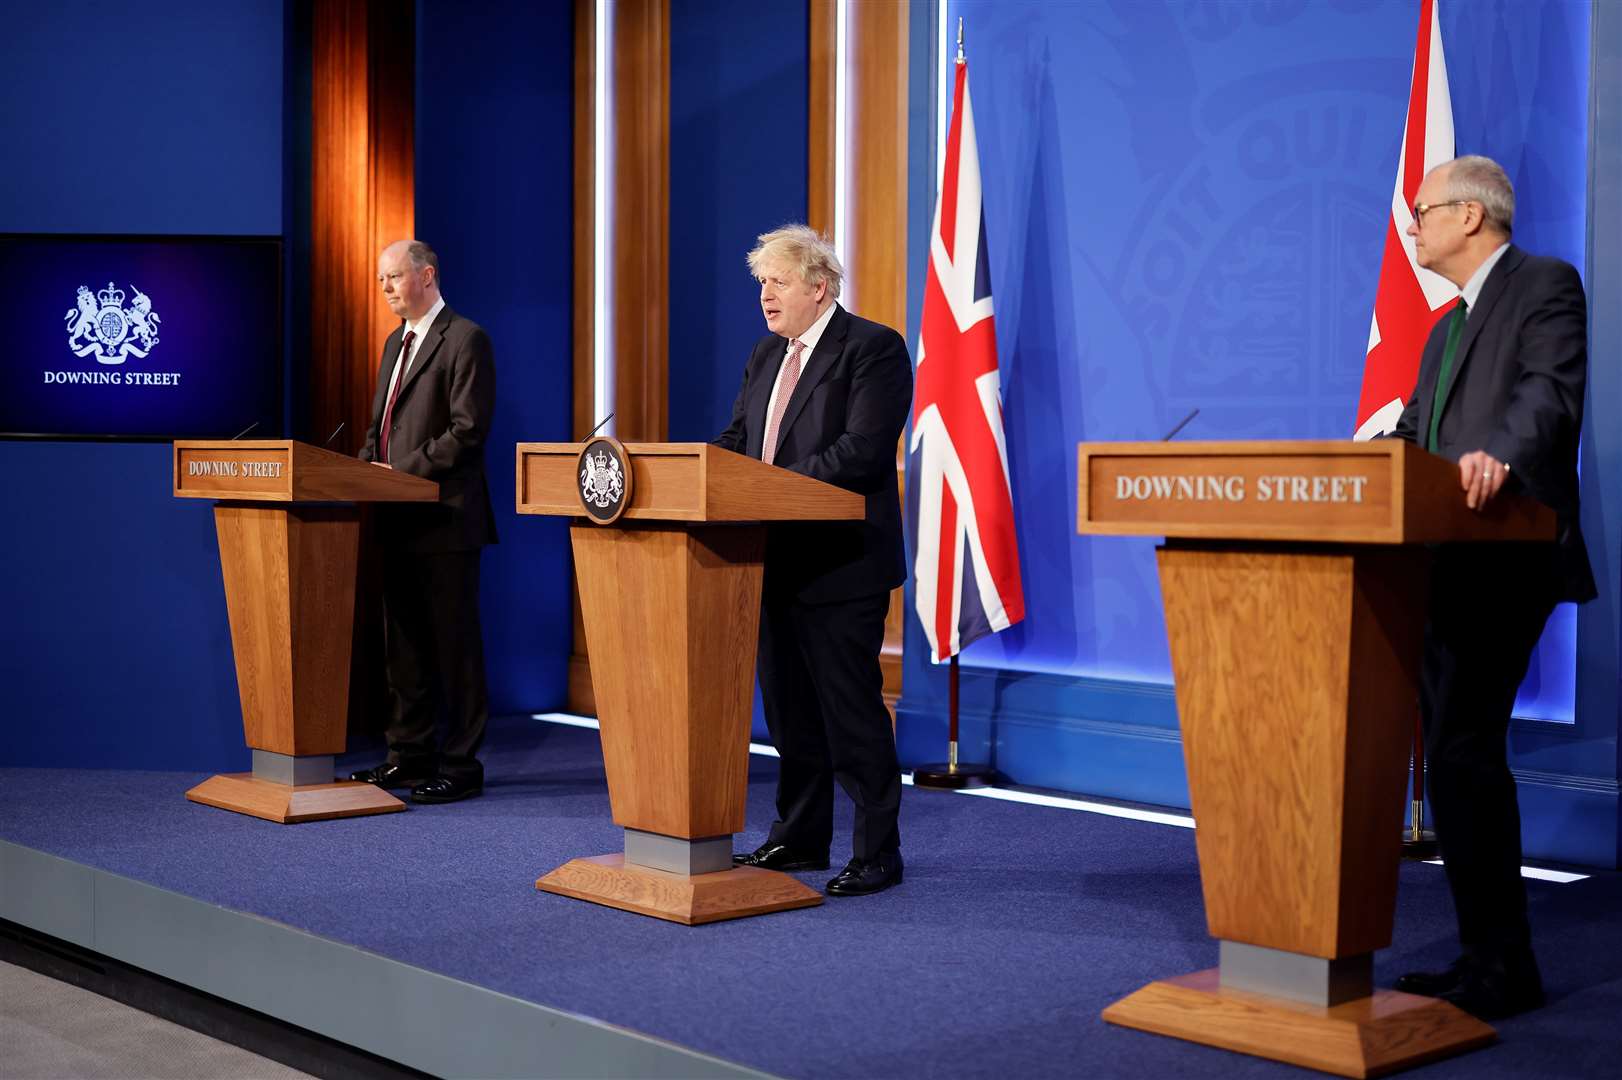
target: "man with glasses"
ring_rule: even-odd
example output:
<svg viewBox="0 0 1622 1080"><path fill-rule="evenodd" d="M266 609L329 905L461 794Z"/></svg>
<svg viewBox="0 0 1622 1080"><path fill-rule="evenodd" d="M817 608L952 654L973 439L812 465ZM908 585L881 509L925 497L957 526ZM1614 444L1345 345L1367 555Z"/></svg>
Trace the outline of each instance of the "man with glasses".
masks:
<svg viewBox="0 0 1622 1080"><path fill-rule="evenodd" d="M1527 495L1555 509L1558 525L1554 543L1441 545L1434 556L1421 680L1421 703L1435 823L1460 928L1462 954L1446 971L1403 975L1397 989L1443 998L1486 1020L1540 1007L1545 997L1533 952L1522 877L1520 823L1515 783L1507 764L1506 740L1514 699L1548 615L1559 601L1585 601L1597 595L1579 525L1577 462L1587 364L1585 296L1578 272L1564 261L1530 255L1511 244L1515 192L1504 170L1488 158L1469 156L1439 165L1425 177L1409 225L1418 263L1459 286L1461 299L1433 330L1424 348L1417 383L1393 434L1457 462L1466 505L1480 511L1503 491Z"/></svg>

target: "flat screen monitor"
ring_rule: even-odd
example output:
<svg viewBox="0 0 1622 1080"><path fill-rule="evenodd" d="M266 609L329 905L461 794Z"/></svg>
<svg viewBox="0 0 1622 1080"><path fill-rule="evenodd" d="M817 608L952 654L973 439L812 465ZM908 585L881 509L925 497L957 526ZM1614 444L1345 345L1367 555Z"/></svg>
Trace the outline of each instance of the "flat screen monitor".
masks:
<svg viewBox="0 0 1622 1080"><path fill-rule="evenodd" d="M263 237L0 234L0 296L9 311L6 340L0 350L0 435L19 437L154 440L231 437L253 425L251 438L283 435L283 332L281 239Z"/></svg>

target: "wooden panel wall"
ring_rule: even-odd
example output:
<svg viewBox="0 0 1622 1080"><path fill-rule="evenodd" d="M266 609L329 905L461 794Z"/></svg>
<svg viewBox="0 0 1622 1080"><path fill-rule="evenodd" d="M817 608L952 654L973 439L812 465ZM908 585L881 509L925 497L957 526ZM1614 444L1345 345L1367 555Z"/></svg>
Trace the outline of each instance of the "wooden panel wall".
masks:
<svg viewBox="0 0 1622 1080"><path fill-rule="evenodd" d="M610 121L609 282L608 312L610 349L615 369L612 406L616 436L625 441L663 441L668 435L668 268L670 24L670 0L618 0L611 6L608 27L609 86L613 105ZM582 436L602 418L593 413L595 273L594 189L596 50L595 0L575 0L575 98L574 423L576 437ZM576 598L568 696L570 711L595 714L584 633Z"/></svg>
<svg viewBox="0 0 1622 1080"><path fill-rule="evenodd" d="M810 0L809 202L808 223L831 237L833 231L837 153L846 152L847 281L841 301L851 312L906 332L907 246L906 174L908 135L907 94L909 0L848 4L846 36L847 138L844 148L836 143L837 26L834 0ZM904 591L896 589L891 598L882 657L885 697L893 710L901 689ZM903 483L903 453L897 444L897 483Z"/></svg>
<svg viewBox="0 0 1622 1080"><path fill-rule="evenodd" d="M382 299L376 280L377 255L387 243L412 235L414 216L414 9L372 0L313 0L312 109L311 394L313 426L321 439L342 421L347 425L331 447L350 454L358 450L369 416L382 342L398 322Z"/></svg>
<svg viewBox="0 0 1622 1080"><path fill-rule="evenodd" d="M808 190L807 224L827 236L833 237L836 170L836 97L837 33L836 0L809 0Z"/></svg>
<svg viewBox="0 0 1622 1080"><path fill-rule="evenodd" d="M613 93L611 262L614 297L610 298L617 435L623 440L663 440L668 428L668 352L669 0L622 0L613 7L609 30ZM902 330L906 325L906 194L908 2L849 4L847 89L851 100L849 274L844 301L849 310ZM595 48L594 0L576 0L574 425L581 436L601 418L592 415L594 246L593 195ZM832 233L835 177L836 26L834 0L809 0L809 225ZM884 649L885 694L892 707L901 690L902 591L892 596ZM570 709L595 712L578 603L569 684Z"/></svg>
<svg viewBox="0 0 1622 1080"><path fill-rule="evenodd" d="M310 294L311 338L309 342L312 439L324 439L342 422L345 426L330 446L350 455L359 449L368 423L383 341L397 324L376 283L378 254L389 242L412 236L414 225L414 7L371 0L313 0L310 22L312 131ZM383 669L380 588L373 561L363 557L359 562L349 711L351 731L373 733L383 730L388 694Z"/></svg>

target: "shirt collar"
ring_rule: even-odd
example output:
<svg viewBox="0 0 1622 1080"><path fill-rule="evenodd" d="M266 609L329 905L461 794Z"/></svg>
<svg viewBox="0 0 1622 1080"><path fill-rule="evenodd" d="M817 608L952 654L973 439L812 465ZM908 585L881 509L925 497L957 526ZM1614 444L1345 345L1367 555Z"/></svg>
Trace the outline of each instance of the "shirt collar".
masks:
<svg viewBox="0 0 1622 1080"><path fill-rule="evenodd" d="M1500 246L1487 257L1461 289L1461 298L1467 306L1468 311L1473 312L1481 292L1488 277L1509 246L1508 241Z"/></svg>
<svg viewBox="0 0 1622 1080"><path fill-rule="evenodd" d="M809 328L795 339L788 339L802 341L804 348L804 355L809 356L815 349L819 341L839 304L835 300Z"/></svg>
<svg viewBox="0 0 1622 1080"><path fill-rule="evenodd" d="M440 312L445 306L444 295L440 295L430 309L415 323L408 321L404 324L404 331L415 333L418 339L422 337L425 330L430 327Z"/></svg>

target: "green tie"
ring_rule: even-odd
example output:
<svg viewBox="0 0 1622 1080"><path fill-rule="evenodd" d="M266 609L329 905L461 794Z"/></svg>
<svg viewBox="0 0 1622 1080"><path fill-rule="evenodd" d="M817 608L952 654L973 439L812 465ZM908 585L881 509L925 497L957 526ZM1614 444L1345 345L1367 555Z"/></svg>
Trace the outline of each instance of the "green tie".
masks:
<svg viewBox="0 0 1622 1080"><path fill-rule="evenodd" d="M1467 305L1461 296L1454 308L1445 344L1441 367L1433 398L1433 404L1426 447L1431 452L1437 452L1439 423L1450 382L1457 348L1468 314Z"/></svg>

